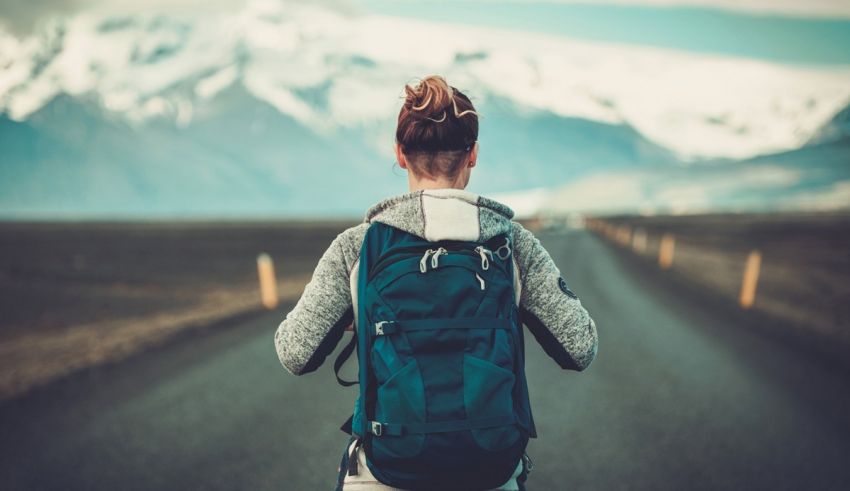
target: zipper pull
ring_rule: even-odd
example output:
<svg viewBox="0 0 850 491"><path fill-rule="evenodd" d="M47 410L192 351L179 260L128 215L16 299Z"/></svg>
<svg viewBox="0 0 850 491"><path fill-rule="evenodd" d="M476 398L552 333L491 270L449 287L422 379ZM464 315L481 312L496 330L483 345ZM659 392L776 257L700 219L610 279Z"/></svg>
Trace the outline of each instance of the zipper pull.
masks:
<svg viewBox="0 0 850 491"><path fill-rule="evenodd" d="M480 283L480 288L481 290L485 290L485 280L477 273L475 273L476 278L477 278Z"/></svg>
<svg viewBox="0 0 850 491"><path fill-rule="evenodd" d="M420 261L420 272L422 273L426 273L427 271L427 261L430 255L437 251L432 249L428 249L424 254Z"/></svg>
<svg viewBox="0 0 850 491"><path fill-rule="evenodd" d="M432 269L437 268L438 266L438 260L440 255L443 254L447 254L447 250L445 248L441 247L436 250L435 250L433 255L431 258L431 265Z"/></svg>
<svg viewBox="0 0 850 491"><path fill-rule="evenodd" d="M489 269L489 264L488 255L491 261L492 259L492 251L487 249L482 246L475 247L475 252L479 254L481 259L481 267L483 271Z"/></svg>

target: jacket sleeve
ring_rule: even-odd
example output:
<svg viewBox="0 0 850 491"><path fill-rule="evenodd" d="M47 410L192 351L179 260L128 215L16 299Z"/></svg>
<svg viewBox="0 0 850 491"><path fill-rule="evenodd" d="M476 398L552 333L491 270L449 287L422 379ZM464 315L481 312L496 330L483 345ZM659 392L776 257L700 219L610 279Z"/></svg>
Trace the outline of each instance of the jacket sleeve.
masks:
<svg viewBox="0 0 850 491"><path fill-rule="evenodd" d="M581 371L588 367L596 356L598 344L597 329L593 320L576 295L572 292L549 254L534 235L514 221L514 249L521 277L520 313L523 322L528 328L547 354L555 360L562 368Z"/></svg>
<svg viewBox="0 0 850 491"><path fill-rule="evenodd" d="M345 259L344 248L348 238L345 231L336 237L320 259L311 279L293 310L288 313L277 329L274 337L277 354L282 365L292 374L299 375L315 371L333 351L342 337L346 328L353 321L353 313L348 270Z"/></svg>

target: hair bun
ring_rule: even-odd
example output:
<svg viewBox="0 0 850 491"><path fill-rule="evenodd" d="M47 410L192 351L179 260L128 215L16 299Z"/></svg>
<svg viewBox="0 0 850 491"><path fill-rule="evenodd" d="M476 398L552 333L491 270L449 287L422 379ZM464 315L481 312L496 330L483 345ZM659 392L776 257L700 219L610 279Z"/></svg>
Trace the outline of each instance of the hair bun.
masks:
<svg viewBox="0 0 850 491"><path fill-rule="evenodd" d="M448 151L470 151L478 137L478 115L469 97L459 90L449 85L444 78L438 75L431 75L421 79L414 87L405 84L404 88L406 95L398 116L398 125L396 129L396 141L407 155L414 153L430 153Z"/></svg>
<svg viewBox="0 0 850 491"><path fill-rule="evenodd" d="M444 78L438 75L431 75L424 78L413 89L409 85L405 85L406 98L405 105L412 112L436 122L441 122L445 120L451 107L456 118L458 118L471 111L458 112L455 97L456 90L448 84Z"/></svg>

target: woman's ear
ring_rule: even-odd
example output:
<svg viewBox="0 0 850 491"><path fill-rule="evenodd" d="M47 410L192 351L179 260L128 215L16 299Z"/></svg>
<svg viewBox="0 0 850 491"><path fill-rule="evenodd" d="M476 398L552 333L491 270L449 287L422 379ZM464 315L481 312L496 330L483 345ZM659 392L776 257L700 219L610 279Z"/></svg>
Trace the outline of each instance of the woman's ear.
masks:
<svg viewBox="0 0 850 491"><path fill-rule="evenodd" d="M394 146L394 150L399 167L403 169L407 169L408 167L407 162L399 144L395 142Z"/></svg>
<svg viewBox="0 0 850 491"><path fill-rule="evenodd" d="M470 168L475 166L477 162L478 148L478 143L477 140L474 144L469 156L468 165Z"/></svg>

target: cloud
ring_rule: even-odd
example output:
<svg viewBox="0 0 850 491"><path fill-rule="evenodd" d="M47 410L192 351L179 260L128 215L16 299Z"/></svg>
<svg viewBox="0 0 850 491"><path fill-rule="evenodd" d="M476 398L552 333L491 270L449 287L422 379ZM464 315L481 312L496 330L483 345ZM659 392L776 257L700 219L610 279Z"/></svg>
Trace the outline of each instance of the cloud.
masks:
<svg viewBox="0 0 850 491"><path fill-rule="evenodd" d="M19 36L30 33L42 22L53 17L60 17L91 9L107 9L128 12L167 8L172 10L213 9L240 9L246 2L238 0L4 0L0 14L0 26ZM515 4L548 2L566 4L665 7L700 7L767 15L776 15L797 17L838 18L850 19L850 1L846 0L628 0L603 0L593 3L589 0L451 0L458 1L489 3L496 2ZM330 7L342 12L358 12L363 10L362 4L356 0L268 0L269 3L299 3ZM413 4L423 0L406 0Z"/></svg>
<svg viewBox="0 0 850 491"><path fill-rule="evenodd" d="M676 214L704 212L725 207L751 208L758 205L758 200L764 200L765 191L786 189L800 182L803 176L799 170L769 165L745 168L733 166L601 172L580 178L557 189L540 202L537 209L559 213L573 212L626 213L636 210L646 213L667 212ZM809 209L819 207L826 209L847 206L849 188L846 182L833 186L824 196L814 193L785 201Z"/></svg>
<svg viewBox="0 0 850 491"><path fill-rule="evenodd" d="M73 13L84 7L88 2L84 0L5 0L0 16L0 23L14 33L19 35L31 32L42 19L56 15L65 15Z"/></svg>
<svg viewBox="0 0 850 491"><path fill-rule="evenodd" d="M517 4L546 2L551 3L593 5L645 6L654 7L698 7L745 12L754 14L827 18L833 17L844 18L850 18L850 1L844 0L808 0L804 1L796 0L601 0L592 3L588 0L501 0L502 3L513 3ZM477 2L489 2L493 0L466 0Z"/></svg>
<svg viewBox="0 0 850 491"><path fill-rule="evenodd" d="M672 6L707 7L728 10L743 11L762 14L779 14L791 16L816 17L850 17L850 2L843 0L808 0L804 1L794 0L615 0L610 3L629 5L642 5L672 7Z"/></svg>
<svg viewBox="0 0 850 491"><path fill-rule="evenodd" d="M246 2L238 0L42 0L3 0L3 5L0 11L0 28L4 27L13 34L20 36L33 32L43 22L54 17L62 17L89 10L108 10L124 13L144 12L153 10L186 11L190 12L199 10L237 10L242 8ZM351 0L266 0L271 4L301 3L329 7L341 12L350 12L357 11Z"/></svg>
<svg viewBox="0 0 850 491"><path fill-rule="evenodd" d="M117 15L109 8L83 12L64 19L61 27L24 39L0 36L0 112L22 121L58 94L89 97L107 109L138 122L199 103L234 83L315 131L339 128L391 126L402 85L421 74L441 73L461 89L484 101L509 100L521 115L541 114L628 126L687 161L716 157L740 158L798 148L850 101L850 66L807 67L641 46L585 41L552 35L376 15L346 16L330 9L265 0L254 0L234 12L198 8L175 16L150 8L135 15ZM189 110L177 110L179 115L192 115Z"/></svg>
<svg viewBox="0 0 850 491"><path fill-rule="evenodd" d="M807 191L796 194L791 201L792 207L813 210L823 210L846 209L850 208L850 181L845 180L835 183L828 187L814 191Z"/></svg>

